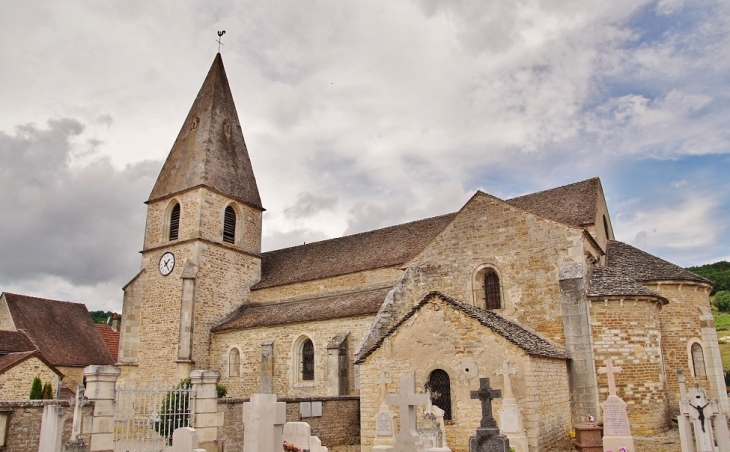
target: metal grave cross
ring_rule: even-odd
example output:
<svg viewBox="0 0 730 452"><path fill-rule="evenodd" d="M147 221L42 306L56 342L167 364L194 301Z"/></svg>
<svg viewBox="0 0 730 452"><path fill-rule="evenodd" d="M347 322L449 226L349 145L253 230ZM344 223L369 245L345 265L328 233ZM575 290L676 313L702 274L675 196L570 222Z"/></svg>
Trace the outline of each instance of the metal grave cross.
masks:
<svg viewBox="0 0 730 452"><path fill-rule="evenodd" d="M504 398L513 398L510 375L515 375L517 371L516 367L507 360L503 362L501 367L497 370L496 375L503 375Z"/></svg>
<svg viewBox="0 0 730 452"><path fill-rule="evenodd" d="M408 377L401 377L399 380L399 394L395 395L388 395L386 400L389 405L398 405L400 409L400 429L397 436L404 439L411 438L418 438L416 412L416 407L420 405L426 405L428 402L428 394L415 394L415 383L413 375Z"/></svg>
<svg viewBox="0 0 730 452"><path fill-rule="evenodd" d="M488 378L480 378L480 388L476 391L470 391L471 399L480 399L482 406L482 418L480 426L483 428L496 428L497 426L496 422L492 414L492 408L491 403L494 398L501 398L501 391L497 389L491 389Z"/></svg>
<svg viewBox="0 0 730 452"><path fill-rule="evenodd" d="M611 357L603 362L607 365L598 369L598 372L607 374L609 389L609 396L616 396L616 391L615 378L614 374L622 372L622 368L613 366Z"/></svg>

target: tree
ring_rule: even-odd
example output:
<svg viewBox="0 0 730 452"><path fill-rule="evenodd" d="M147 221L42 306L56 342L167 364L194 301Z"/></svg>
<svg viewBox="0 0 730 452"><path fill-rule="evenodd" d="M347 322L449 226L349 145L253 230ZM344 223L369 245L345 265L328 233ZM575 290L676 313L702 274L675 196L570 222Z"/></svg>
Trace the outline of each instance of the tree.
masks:
<svg viewBox="0 0 730 452"><path fill-rule="evenodd" d="M41 377L37 376L33 379L29 398L33 400L43 399L43 392L42 383L40 378Z"/></svg>
<svg viewBox="0 0 730 452"><path fill-rule="evenodd" d="M726 261L722 261L711 264L708 264L701 266L687 268L691 271L712 281L715 285L711 295L715 295L717 292L724 291L730 291L730 262Z"/></svg>
<svg viewBox="0 0 730 452"><path fill-rule="evenodd" d="M730 291L718 291L713 298L713 302L720 312L730 312Z"/></svg>
<svg viewBox="0 0 730 452"><path fill-rule="evenodd" d="M54 398L52 386L50 382L46 382L43 387L42 396L43 399L52 399Z"/></svg>

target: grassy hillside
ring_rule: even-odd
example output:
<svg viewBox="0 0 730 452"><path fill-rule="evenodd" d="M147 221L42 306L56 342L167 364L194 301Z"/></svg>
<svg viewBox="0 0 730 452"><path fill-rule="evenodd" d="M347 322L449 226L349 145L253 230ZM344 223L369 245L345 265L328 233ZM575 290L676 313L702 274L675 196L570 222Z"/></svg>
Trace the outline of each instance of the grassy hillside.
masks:
<svg viewBox="0 0 730 452"><path fill-rule="evenodd" d="M721 261L716 263L695 267L690 267L686 269L713 281L716 285L712 293L714 295L716 292L725 290L730 292L730 262L726 261Z"/></svg>

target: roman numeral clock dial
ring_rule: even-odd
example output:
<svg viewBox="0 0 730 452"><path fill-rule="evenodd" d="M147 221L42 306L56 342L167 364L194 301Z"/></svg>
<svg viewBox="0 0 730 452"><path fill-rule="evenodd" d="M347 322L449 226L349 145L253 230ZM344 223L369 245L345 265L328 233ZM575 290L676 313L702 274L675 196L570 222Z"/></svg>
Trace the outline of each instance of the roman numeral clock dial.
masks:
<svg viewBox="0 0 730 452"><path fill-rule="evenodd" d="M159 263L159 270L162 275L166 276L170 274L174 268L175 264L175 258L173 254L169 252L165 252L161 257Z"/></svg>

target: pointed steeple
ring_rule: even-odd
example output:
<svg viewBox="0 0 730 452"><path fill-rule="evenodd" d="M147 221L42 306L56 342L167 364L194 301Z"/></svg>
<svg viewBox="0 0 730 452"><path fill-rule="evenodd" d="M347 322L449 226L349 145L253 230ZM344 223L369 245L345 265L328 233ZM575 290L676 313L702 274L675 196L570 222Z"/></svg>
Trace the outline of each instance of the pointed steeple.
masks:
<svg viewBox="0 0 730 452"><path fill-rule="evenodd" d="M175 141L147 202L151 202L198 186L205 186L256 208L263 210L255 178L220 53L218 53Z"/></svg>

